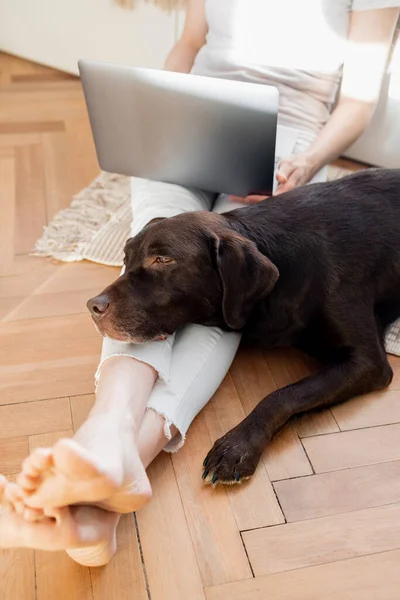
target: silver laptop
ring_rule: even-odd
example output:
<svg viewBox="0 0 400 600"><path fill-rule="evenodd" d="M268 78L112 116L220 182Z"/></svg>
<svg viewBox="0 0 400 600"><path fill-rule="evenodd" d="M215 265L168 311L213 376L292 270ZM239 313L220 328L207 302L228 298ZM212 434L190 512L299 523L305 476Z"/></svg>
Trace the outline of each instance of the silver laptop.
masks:
<svg viewBox="0 0 400 600"><path fill-rule="evenodd" d="M272 193L278 106L278 92L275 87L248 83L82 60L79 67L100 167L106 171L177 184L209 191L245 196L252 193L268 195Z"/></svg>

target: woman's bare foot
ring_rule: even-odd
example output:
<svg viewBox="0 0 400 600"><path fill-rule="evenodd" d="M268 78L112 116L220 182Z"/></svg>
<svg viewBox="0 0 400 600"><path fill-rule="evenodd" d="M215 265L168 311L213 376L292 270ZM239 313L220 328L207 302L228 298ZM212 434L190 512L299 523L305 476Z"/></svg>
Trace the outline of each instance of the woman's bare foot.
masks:
<svg viewBox="0 0 400 600"><path fill-rule="evenodd" d="M78 431L73 440L65 439L58 442L53 449L37 450L24 462L22 471L17 481L23 493L25 506L40 509L77 504L94 504L114 512L125 513L136 511L151 498L151 488L143 465L140 459L135 439L144 414L147 402L157 376L153 368L130 357L111 357L103 364L94 406L87 420Z"/></svg>
<svg viewBox="0 0 400 600"><path fill-rule="evenodd" d="M23 507L18 486L7 481L5 477L0 476L0 548L27 548L51 551L79 548L84 552L85 564L90 563L90 566L99 566L109 561L115 552L115 529L119 518L116 514L93 507L81 507L65 508L54 510L46 510L46 514L41 516L41 520L34 522L28 522L23 515Z"/></svg>
<svg viewBox="0 0 400 600"><path fill-rule="evenodd" d="M140 509L151 497L151 487L134 441L133 425L125 423L114 424L104 415L89 418L74 440L64 439L58 441L52 449L37 449L24 461L22 471L17 480L23 495L23 502L28 509L45 509L51 507L61 507L69 505L90 503L114 512L127 513Z"/></svg>

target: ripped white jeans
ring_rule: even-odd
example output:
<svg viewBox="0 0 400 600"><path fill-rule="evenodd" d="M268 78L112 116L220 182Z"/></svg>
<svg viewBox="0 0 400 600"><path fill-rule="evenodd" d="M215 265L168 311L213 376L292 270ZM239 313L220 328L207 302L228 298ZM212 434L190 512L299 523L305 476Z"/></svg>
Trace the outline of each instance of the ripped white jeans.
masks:
<svg viewBox="0 0 400 600"><path fill-rule="evenodd" d="M177 450L183 445L188 428L195 417L210 399L224 378L235 356L240 340L240 333L223 332L220 328L190 324L164 341L139 344L119 342L108 338L104 338L101 361L95 377L98 379L102 365L109 357L121 355L129 356L152 366L159 375L149 399L147 408L155 411L165 418L165 435L169 441L164 450L172 452ZM224 212L242 206L231 201L224 195L219 196L174 185L140 179L131 178L131 195L133 219L131 234L135 235L152 219L158 217L170 217L180 213L198 210L212 210L218 212ZM171 425L175 426L180 434L171 440Z"/></svg>

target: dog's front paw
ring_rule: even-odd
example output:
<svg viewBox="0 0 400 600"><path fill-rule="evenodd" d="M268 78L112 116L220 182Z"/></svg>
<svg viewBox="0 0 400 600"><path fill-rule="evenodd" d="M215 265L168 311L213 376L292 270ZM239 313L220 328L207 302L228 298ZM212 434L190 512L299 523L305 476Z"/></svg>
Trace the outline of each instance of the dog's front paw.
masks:
<svg viewBox="0 0 400 600"><path fill-rule="evenodd" d="M202 476L206 483L234 484L250 478L254 473L267 442L265 434L259 431L249 431L249 428L243 428L239 425L215 442L203 463L204 471Z"/></svg>

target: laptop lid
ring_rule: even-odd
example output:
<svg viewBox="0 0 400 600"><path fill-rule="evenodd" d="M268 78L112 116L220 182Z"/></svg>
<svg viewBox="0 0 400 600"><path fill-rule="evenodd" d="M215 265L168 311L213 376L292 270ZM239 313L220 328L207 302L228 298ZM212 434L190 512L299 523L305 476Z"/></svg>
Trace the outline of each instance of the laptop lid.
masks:
<svg viewBox="0 0 400 600"><path fill-rule="evenodd" d="M245 196L252 193L268 195L272 193L278 106L278 92L275 87L171 72L82 60L78 63L100 167L106 171L177 184L209 191Z"/></svg>

